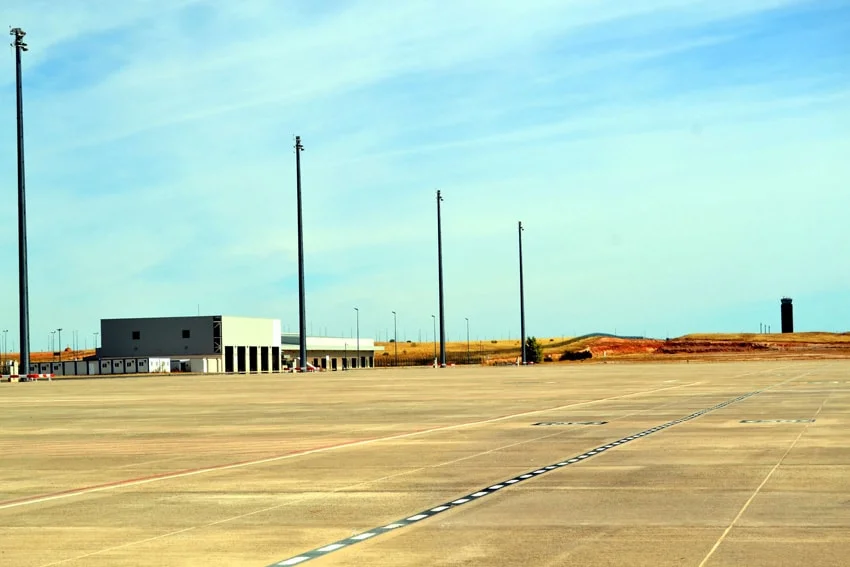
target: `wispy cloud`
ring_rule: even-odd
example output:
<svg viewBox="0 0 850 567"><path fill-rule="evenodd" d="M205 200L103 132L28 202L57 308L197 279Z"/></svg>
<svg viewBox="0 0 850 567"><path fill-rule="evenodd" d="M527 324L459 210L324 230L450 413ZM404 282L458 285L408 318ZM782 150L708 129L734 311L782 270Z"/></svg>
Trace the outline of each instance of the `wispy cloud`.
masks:
<svg viewBox="0 0 850 567"><path fill-rule="evenodd" d="M34 346L51 327L94 329L100 317L205 312L292 317L297 313L293 134L303 135L308 311L316 331L348 332L354 304L360 306L363 330L384 329L394 309L408 338L428 333L436 304L435 188L443 189L447 313L450 337L471 317L474 336L517 334L516 221L525 221L528 328L537 335L603 330L655 334L742 328L775 317L780 294L800 295L813 305L809 328L831 328L848 319L848 303L824 309L850 281L850 269L835 260L836 249L848 236L845 220L850 89L843 58L850 12L842 3L798 0L613 2L542 0L521 3L463 0L440 6L423 1L295 2L202 0L164 3L79 1L75 2L20 2L4 12L10 24L26 28L32 50L24 57ZM0 257L8 268L0 311L12 328L16 319L13 72L11 59L0 81L0 129L9 133L0 143L10 222L0 226L0 238L9 243Z"/></svg>

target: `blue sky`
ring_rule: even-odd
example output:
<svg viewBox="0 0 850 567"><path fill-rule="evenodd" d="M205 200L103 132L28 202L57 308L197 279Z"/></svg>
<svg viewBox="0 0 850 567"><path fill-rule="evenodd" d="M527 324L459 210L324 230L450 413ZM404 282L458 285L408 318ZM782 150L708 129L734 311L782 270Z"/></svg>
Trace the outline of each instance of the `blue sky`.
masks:
<svg viewBox="0 0 850 567"><path fill-rule="evenodd" d="M435 189L442 189L447 333L452 341L464 336L468 316L472 339L519 335L516 222L523 221L528 332L542 337L602 331L665 337L694 332L757 330L762 321L779 330L779 297L793 296L798 330L850 330L850 221L850 73L850 3L830 0L457 1L437 5L423 0L322 2L192 0L149 2L14 0L0 11L9 25L25 28L31 49L24 59L32 349L45 349L48 331L62 326L66 345L74 329L89 345L102 317L188 315L201 313L280 317L285 328L297 329L297 262L293 136L302 135L308 331L347 335L354 329L354 306L360 307L362 336L392 333L392 310L398 311L399 339L431 340L432 314L437 312ZM17 340L17 289L14 59L8 50L0 80L0 176L8 204L0 257L8 272L0 281L0 314L11 344Z"/></svg>

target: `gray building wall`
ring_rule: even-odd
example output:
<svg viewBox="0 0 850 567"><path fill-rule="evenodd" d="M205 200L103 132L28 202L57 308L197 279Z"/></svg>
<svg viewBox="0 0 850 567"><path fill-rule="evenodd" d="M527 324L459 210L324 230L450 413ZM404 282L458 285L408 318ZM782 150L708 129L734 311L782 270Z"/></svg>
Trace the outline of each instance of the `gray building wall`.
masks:
<svg viewBox="0 0 850 567"><path fill-rule="evenodd" d="M213 317L209 316L189 317L139 318L125 319L101 319L101 336L102 340L100 354L102 358L162 356L192 356L214 354L213 333ZM183 338L183 330L189 331L189 338ZM138 333L138 338L134 338L134 333Z"/></svg>

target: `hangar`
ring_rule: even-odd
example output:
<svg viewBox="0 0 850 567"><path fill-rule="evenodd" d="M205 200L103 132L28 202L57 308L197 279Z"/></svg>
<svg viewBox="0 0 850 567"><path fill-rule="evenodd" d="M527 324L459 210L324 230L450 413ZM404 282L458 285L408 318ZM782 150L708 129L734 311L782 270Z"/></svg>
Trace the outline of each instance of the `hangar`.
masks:
<svg viewBox="0 0 850 567"><path fill-rule="evenodd" d="M279 372L281 368L281 324L279 319L267 319L216 315L210 316L110 319L101 319L101 333L102 341L99 355L100 361L139 358L170 358L174 369L195 372L232 373L250 373ZM182 366L174 368L174 361L181 361Z"/></svg>

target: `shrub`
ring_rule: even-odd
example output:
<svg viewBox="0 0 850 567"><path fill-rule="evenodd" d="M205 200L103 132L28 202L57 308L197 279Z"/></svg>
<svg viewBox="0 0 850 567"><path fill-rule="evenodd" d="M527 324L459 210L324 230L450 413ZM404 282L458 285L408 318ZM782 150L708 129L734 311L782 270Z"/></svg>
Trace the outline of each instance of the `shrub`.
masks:
<svg viewBox="0 0 850 567"><path fill-rule="evenodd" d="M581 351L567 351L562 354L560 360L565 361L570 361L583 360L592 358L592 353L588 350Z"/></svg>
<svg viewBox="0 0 850 567"><path fill-rule="evenodd" d="M531 336L526 339L526 345L525 349L526 353L526 361L530 363L540 363L543 358L542 347L536 338Z"/></svg>

